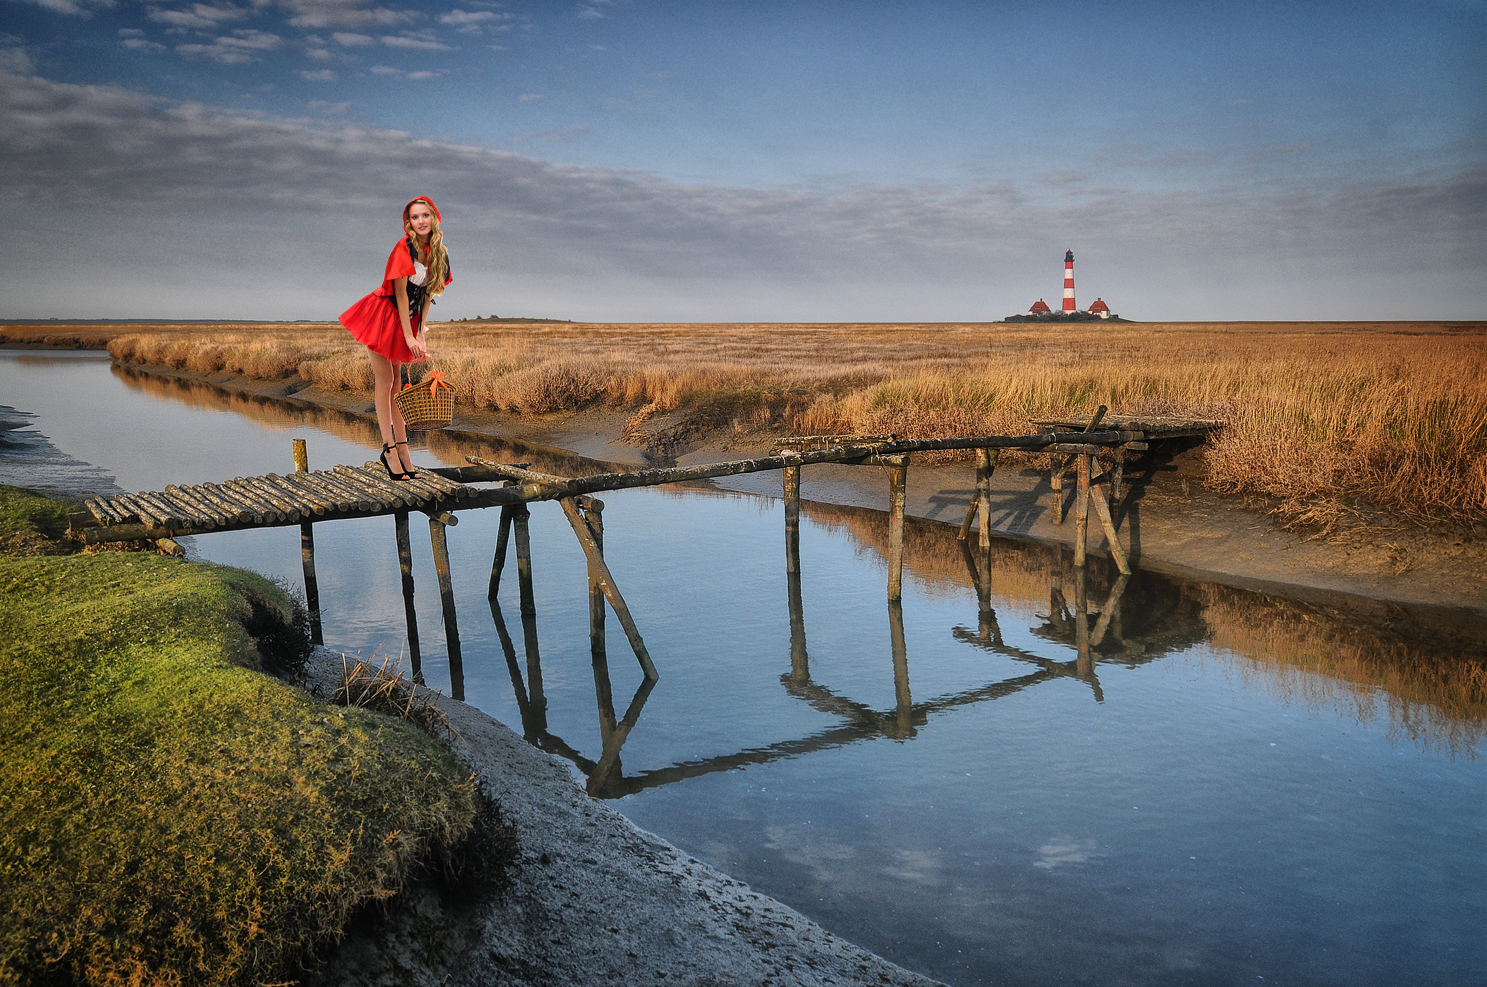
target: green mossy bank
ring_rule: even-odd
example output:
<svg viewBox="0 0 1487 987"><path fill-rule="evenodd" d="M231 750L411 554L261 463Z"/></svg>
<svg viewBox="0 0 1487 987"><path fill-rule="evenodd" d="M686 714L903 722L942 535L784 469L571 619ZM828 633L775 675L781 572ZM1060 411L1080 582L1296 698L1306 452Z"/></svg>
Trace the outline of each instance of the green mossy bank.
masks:
<svg viewBox="0 0 1487 987"><path fill-rule="evenodd" d="M478 797L467 774L437 740L402 721L365 710L327 705L257 670L265 658L254 644L292 636L293 606L279 589L253 573L138 553L0 556L0 955L0 983L245 984L289 979L310 951L334 939L357 908L392 894L434 854L445 853L472 831ZM54 513L13 488L0 489L1 530L38 531Z"/></svg>

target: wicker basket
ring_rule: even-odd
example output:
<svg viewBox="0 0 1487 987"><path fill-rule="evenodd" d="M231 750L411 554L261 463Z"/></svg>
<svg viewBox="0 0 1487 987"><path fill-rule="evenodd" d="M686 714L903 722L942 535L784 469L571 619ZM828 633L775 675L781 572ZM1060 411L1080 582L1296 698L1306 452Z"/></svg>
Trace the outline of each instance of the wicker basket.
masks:
<svg viewBox="0 0 1487 987"><path fill-rule="evenodd" d="M395 399L408 429L417 430L432 430L447 427L452 422L455 390L442 374L432 370L417 383L410 385L397 394Z"/></svg>

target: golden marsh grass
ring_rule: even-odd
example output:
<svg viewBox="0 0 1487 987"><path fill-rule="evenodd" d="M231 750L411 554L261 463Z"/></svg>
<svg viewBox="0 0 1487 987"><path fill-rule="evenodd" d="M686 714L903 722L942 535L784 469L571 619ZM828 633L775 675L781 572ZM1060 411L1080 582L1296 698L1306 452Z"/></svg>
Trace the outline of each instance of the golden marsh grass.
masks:
<svg viewBox="0 0 1487 987"><path fill-rule="evenodd" d="M1217 491L1263 498L1289 521L1329 524L1352 511L1376 508L1417 523L1477 525L1487 515L1487 325L1430 323L900 324L707 324L441 323L432 328L431 344L441 366L476 409L540 415L603 406L641 416L682 410L709 424L756 432L896 432L908 436L1028 432L1029 417L1090 413L1100 403L1121 414L1163 414L1226 419L1230 425L1206 449L1206 483ZM361 348L337 325L224 324L76 327L76 345L94 345L106 335L110 352L125 363L167 366L205 376L227 372L265 381L295 377L330 390L369 391L372 373ZM0 341L48 340L66 346L70 329L54 325L0 327Z"/></svg>

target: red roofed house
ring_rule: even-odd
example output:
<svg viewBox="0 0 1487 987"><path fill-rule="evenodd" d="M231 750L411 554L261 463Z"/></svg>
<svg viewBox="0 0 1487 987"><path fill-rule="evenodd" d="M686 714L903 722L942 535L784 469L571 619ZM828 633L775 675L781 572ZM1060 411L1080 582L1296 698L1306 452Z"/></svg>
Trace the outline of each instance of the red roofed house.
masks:
<svg viewBox="0 0 1487 987"><path fill-rule="evenodd" d="M1101 319L1108 319L1110 316L1110 311L1108 305L1101 299L1097 297L1096 303L1091 304L1088 311L1092 314L1098 315Z"/></svg>
<svg viewBox="0 0 1487 987"><path fill-rule="evenodd" d="M1038 315L1048 313L1051 311L1048 305L1040 298L1029 310L1029 314Z"/></svg>

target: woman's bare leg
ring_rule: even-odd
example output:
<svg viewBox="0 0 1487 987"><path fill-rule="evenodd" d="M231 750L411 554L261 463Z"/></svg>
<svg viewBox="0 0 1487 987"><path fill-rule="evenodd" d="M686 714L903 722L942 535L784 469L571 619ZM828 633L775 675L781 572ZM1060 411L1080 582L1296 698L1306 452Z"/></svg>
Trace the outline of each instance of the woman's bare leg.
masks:
<svg viewBox="0 0 1487 987"><path fill-rule="evenodd" d="M396 442L407 442L407 431L406 422L395 400L391 400L392 431ZM397 446L403 472L415 472L411 459L411 450L407 445ZM394 397L400 388L402 364L393 363L392 368L393 393Z"/></svg>
<svg viewBox="0 0 1487 987"><path fill-rule="evenodd" d="M395 448L395 436L393 426L393 416L398 413L393 398L397 381L396 366L379 354L368 349L374 373L374 405L384 446ZM387 462L398 463L397 456Z"/></svg>

